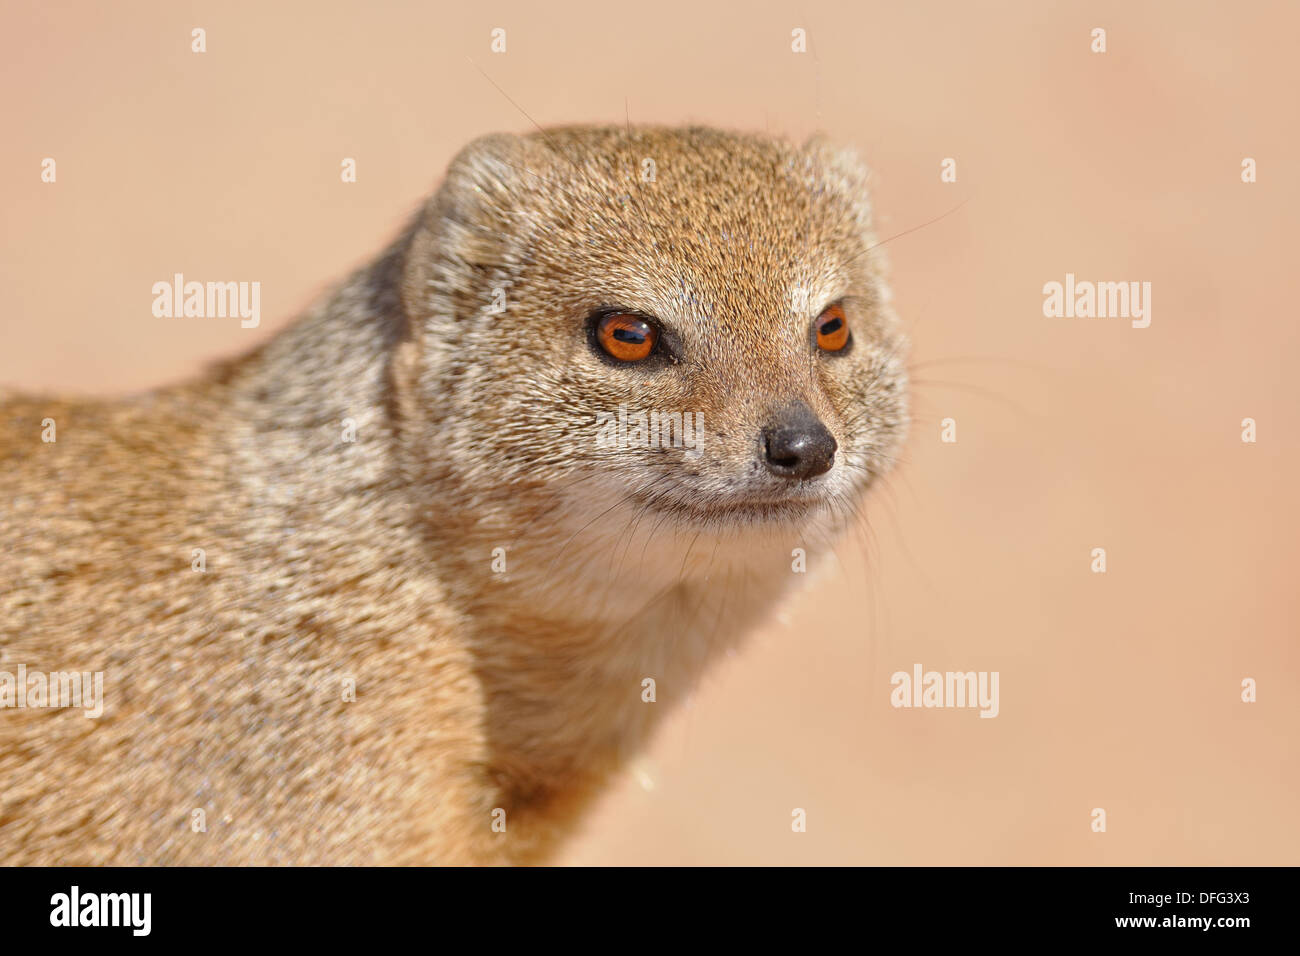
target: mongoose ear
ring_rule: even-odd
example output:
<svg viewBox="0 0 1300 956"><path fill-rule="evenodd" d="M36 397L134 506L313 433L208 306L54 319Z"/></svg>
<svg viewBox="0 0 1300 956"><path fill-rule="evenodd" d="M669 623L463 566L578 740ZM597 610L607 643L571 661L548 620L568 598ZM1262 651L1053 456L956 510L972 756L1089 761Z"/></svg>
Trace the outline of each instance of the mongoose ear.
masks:
<svg viewBox="0 0 1300 956"><path fill-rule="evenodd" d="M872 219L869 186L871 171L855 148L834 143L823 134L815 134L804 143L803 152L816 166L820 175L834 191L842 195L853 204L862 227L867 230L871 229Z"/></svg>
<svg viewBox="0 0 1300 956"><path fill-rule="evenodd" d="M870 177L870 170L855 147L835 143L824 134L818 133L810 136L803 146L804 153L816 159L828 170L833 170L842 175L862 180L864 186Z"/></svg>
<svg viewBox="0 0 1300 956"><path fill-rule="evenodd" d="M410 243L402 293L409 315L428 315L439 295L445 298L436 308L451 308L458 316L466 306L473 308L478 304L465 296L490 296L490 277L505 270L517 252L519 236L517 208L523 178L532 175L527 168L527 141L513 134L491 134L472 141L455 156L439 189L426 204Z"/></svg>
<svg viewBox="0 0 1300 956"><path fill-rule="evenodd" d="M517 135L497 133L480 137L467 145L452 160L443 183L433 198L431 211L443 218L471 227L488 224L494 215L508 212L514 192L521 177L529 174L526 164L527 141Z"/></svg>

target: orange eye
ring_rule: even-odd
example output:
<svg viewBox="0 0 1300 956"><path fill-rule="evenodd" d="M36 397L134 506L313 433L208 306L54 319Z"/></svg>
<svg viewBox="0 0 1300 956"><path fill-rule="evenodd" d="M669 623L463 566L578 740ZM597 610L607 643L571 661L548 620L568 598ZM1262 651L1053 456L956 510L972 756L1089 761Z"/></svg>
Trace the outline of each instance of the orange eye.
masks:
<svg viewBox="0 0 1300 956"><path fill-rule="evenodd" d="M829 307L817 318L815 325L818 345L822 350L834 352L841 351L849 342L849 330L847 318L841 305L836 304Z"/></svg>
<svg viewBox="0 0 1300 956"><path fill-rule="evenodd" d="M658 333L653 325L633 315L619 313L604 316L595 327L596 338L602 349L613 358L625 362L636 362L647 358L654 350Z"/></svg>

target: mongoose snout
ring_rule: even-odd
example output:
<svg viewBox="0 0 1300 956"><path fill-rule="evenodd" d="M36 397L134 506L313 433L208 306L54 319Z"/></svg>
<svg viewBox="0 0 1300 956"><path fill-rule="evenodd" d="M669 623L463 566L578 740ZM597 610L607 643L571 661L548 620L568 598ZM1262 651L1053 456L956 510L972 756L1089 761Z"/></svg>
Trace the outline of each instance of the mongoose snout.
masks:
<svg viewBox="0 0 1300 956"><path fill-rule="evenodd" d="M772 474L784 479L795 480L811 479L828 471L832 466L837 445L833 436L805 403L797 402L781 412L763 432L763 445L764 463Z"/></svg>

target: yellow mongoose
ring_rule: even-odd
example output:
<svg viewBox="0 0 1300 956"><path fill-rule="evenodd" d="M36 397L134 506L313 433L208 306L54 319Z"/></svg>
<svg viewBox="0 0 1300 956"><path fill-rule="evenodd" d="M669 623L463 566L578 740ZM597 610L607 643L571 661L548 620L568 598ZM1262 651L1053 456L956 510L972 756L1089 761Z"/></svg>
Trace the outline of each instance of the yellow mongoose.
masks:
<svg viewBox="0 0 1300 956"><path fill-rule="evenodd" d="M907 421L904 344L881 272L861 163L818 139L804 145L708 129L560 128L525 136L489 135L460 152L440 189L388 250L265 346L186 385L106 402L7 398L0 417L0 864L544 862L605 778L642 745L659 717L689 692L709 660L738 641L803 576L791 572L795 548L815 559L853 518L864 489L893 461ZM53 677L43 707L32 675L102 672L102 716L57 703Z"/></svg>

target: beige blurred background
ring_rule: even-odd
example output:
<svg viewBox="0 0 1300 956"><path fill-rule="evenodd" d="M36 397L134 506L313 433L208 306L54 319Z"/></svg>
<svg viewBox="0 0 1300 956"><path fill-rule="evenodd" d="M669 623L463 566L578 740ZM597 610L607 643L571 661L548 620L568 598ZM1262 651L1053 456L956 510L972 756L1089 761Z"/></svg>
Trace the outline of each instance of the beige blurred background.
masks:
<svg viewBox="0 0 1300 956"><path fill-rule="evenodd" d="M697 122L805 136L818 129L859 148L873 166L882 236L909 230L967 202L949 216L890 242L898 306L914 332L917 416L904 467L874 499L868 528L744 651L715 672L608 797L563 858L567 863L1300 864L1300 654L1297 650L1300 427L1296 238L1300 209L1300 60L1293 49L1300 11L1294 3L645 3L47 3L6 1L0 20L1 121L0 386L112 393L173 381L270 336L328 285L381 248L463 143L482 132L531 128L479 67L538 122ZM173 272L262 282L262 328L154 319L150 286ZM889 676L918 662L927 669L999 671L1001 714L891 708ZM1044 318L1042 286L1069 271L1083 279L1152 282L1152 321ZM1107 548L1108 573L1090 573L1092 548ZM507 53L489 52L491 28L507 29ZM342 158L357 159L358 183L340 183ZM1241 183L1242 158L1257 159L1258 183ZM808 30L809 53L790 52L794 28ZM1107 29L1107 53L1090 52L1092 28ZM1258 421L1258 443L1241 442L1242 418ZM207 53L190 53L192 28L206 29ZM957 443L940 442L940 420L956 419ZM40 182L42 158L57 160L57 183ZM1239 700L1245 677L1258 681L1258 703ZM1092 808L1106 808L1107 833L1091 832ZM943 158L957 160L957 183L940 182ZM790 831L794 807L807 810L807 833Z"/></svg>

